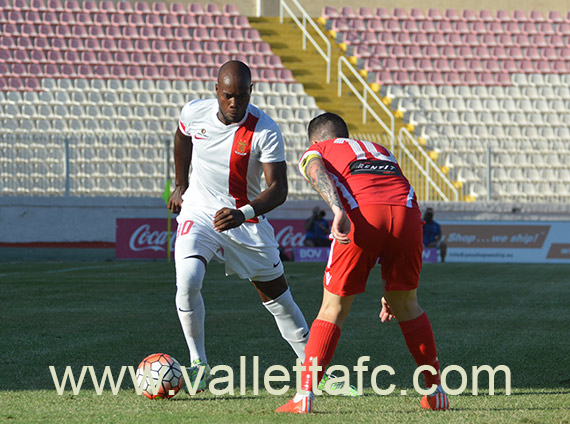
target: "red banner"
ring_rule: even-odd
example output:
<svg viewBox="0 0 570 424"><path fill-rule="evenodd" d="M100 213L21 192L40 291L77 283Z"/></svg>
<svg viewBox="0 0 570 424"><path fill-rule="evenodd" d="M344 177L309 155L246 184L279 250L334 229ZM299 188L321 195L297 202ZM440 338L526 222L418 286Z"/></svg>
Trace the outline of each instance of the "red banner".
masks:
<svg viewBox="0 0 570 424"><path fill-rule="evenodd" d="M276 240L289 256L292 257L293 250L294 248L304 246L305 232L304 225L305 221L301 219L275 219L270 221L275 231Z"/></svg>
<svg viewBox="0 0 570 424"><path fill-rule="evenodd" d="M167 228L167 219L159 218L118 218L116 221L116 258L123 259L133 259L137 258L146 259L167 259L167 243L168 239ZM170 239L171 243L171 251L173 251L177 227L176 219L172 219Z"/></svg>

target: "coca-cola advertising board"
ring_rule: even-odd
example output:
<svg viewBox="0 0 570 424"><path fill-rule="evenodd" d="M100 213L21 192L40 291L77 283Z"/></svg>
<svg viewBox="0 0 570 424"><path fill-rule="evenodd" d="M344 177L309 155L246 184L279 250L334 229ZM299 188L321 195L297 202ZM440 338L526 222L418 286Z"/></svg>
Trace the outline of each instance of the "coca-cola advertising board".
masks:
<svg viewBox="0 0 570 424"><path fill-rule="evenodd" d="M292 258L294 248L304 246L305 234L305 227L304 229L305 220L297 219L296 220L290 219L274 219L270 220L275 232L276 240L290 258Z"/></svg>
<svg viewBox="0 0 570 424"><path fill-rule="evenodd" d="M167 224L167 219L159 218L116 218L116 258L121 259L167 259L167 241L168 237ZM275 230L276 240L289 256L292 257L293 248L303 246L305 234L304 225L304 220L291 220L277 219L270 221ZM177 229L177 223L174 217L171 221L171 251L174 251L175 238Z"/></svg>
<svg viewBox="0 0 570 424"><path fill-rule="evenodd" d="M116 258L121 259L167 259L167 242L168 238L167 223L167 219L159 218L116 218ZM171 219L171 232L170 236L171 244L171 253L173 251L177 227L177 223L175 219Z"/></svg>

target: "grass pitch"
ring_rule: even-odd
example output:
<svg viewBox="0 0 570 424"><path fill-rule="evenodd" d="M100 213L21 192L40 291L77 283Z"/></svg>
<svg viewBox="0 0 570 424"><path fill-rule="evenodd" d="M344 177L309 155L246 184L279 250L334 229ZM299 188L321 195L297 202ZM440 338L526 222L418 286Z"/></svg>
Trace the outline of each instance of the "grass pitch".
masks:
<svg viewBox="0 0 570 424"><path fill-rule="evenodd" d="M379 373L377 385L384 389L393 383L397 388L390 396L378 396L370 386L370 372L364 374L364 394L361 398L317 397L313 416L276 415L273 411L291 397L293 389L280 396L269 395L263 386L263 373L268 366L280 364L292 371L294 353L281 338L271 316L261 304L252 285L234 277L225 277L221 265L210 264L203 289L206 306L206 344L210 365L229 365L235 373L235 395L215 396L207 392L192 397L182 392L169 401L152 401L136 395L127 375L116 397L106 385L103 395L96 395L88 372L79 395L73 395L68 384L63 396L58 395L48 367L53 364L60 378L67 365L78 375L82 366L93 366L99 377L108 365L116 378L122 365L136 366L148 353L167 352L188 366L188 354L174 307L175 284L173 264L155 262L73 261L3 262L0 267L0 422L90 422L107 423L172 422L226 423L298 422L393 422L570 423L570 266L515 264L425 264L418 296L433 325L441 366L458 365L467 371L467 389L462 395L450 397L451 410L443 413L419 410L420 395L413 390L412 377L415 367L396 322L381 324L378 318L380 293L379 268L373 272L365 294L357 296L343 330L333 364L353 367L362 355L370 356L369 368L389 364L396 374ZM295 298L310 324L320 307L323 264L286 263L286 272ZM471 396L472 367L507 365L511 372L512 396L506 396L504 373L495 376L495 396L489 396L486 373L480 374L479 396ZM240 356L246 356L247 394L239 395ZM259 356L259 395L253 394L252 356ZM447 384L455 389L463 382L457 372L448 373ZM351 372L351 383L356 384L356 373Z"/></svg>

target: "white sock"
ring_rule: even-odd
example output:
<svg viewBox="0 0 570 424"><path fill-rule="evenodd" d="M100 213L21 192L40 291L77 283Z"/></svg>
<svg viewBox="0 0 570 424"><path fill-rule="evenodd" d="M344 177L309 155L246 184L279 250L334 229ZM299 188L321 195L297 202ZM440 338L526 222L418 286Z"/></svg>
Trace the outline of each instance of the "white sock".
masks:
<svg viewBox="0 0 570 424"><path fill-rule="evenodd" d="M289 343L299 358L304 362L305 356L305 346L308 340L309 334L309 328L305 319L302 313L292 296L289 288L277 298L262 304L274 315L275 320L283 338Z"/></svg>
<svg viewBox="0 0 570 424"><path fill-rule="evenodd" d="M176 300L177 312L189 350L191 363L198 358L207 363L207 359L205 351L205 336L204 332L205 308L202 296L200 291L205 273L205 264L199 259L194 257L190 258L186 258L176 263L177 286Z"/></svg>

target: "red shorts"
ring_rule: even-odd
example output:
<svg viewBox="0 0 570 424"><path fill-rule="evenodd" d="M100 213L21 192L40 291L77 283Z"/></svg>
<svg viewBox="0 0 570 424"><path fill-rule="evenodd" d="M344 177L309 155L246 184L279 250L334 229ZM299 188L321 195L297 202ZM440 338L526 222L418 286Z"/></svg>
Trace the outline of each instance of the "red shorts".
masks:
<svg viewBox="0 0 570 424"><path fill-rule="evenodd" d="M380 205L364 205L350 212L349 217L351 221L350 243L343 245L333 240L325 273L323 284L327 291L340 296L347 296L363 293L371 270L378 261L381 265L382 279L386 281L386 290L411 290L417 288L422 264L422 224L421 213L418 208L408 208L404 206Z"/></svg>

